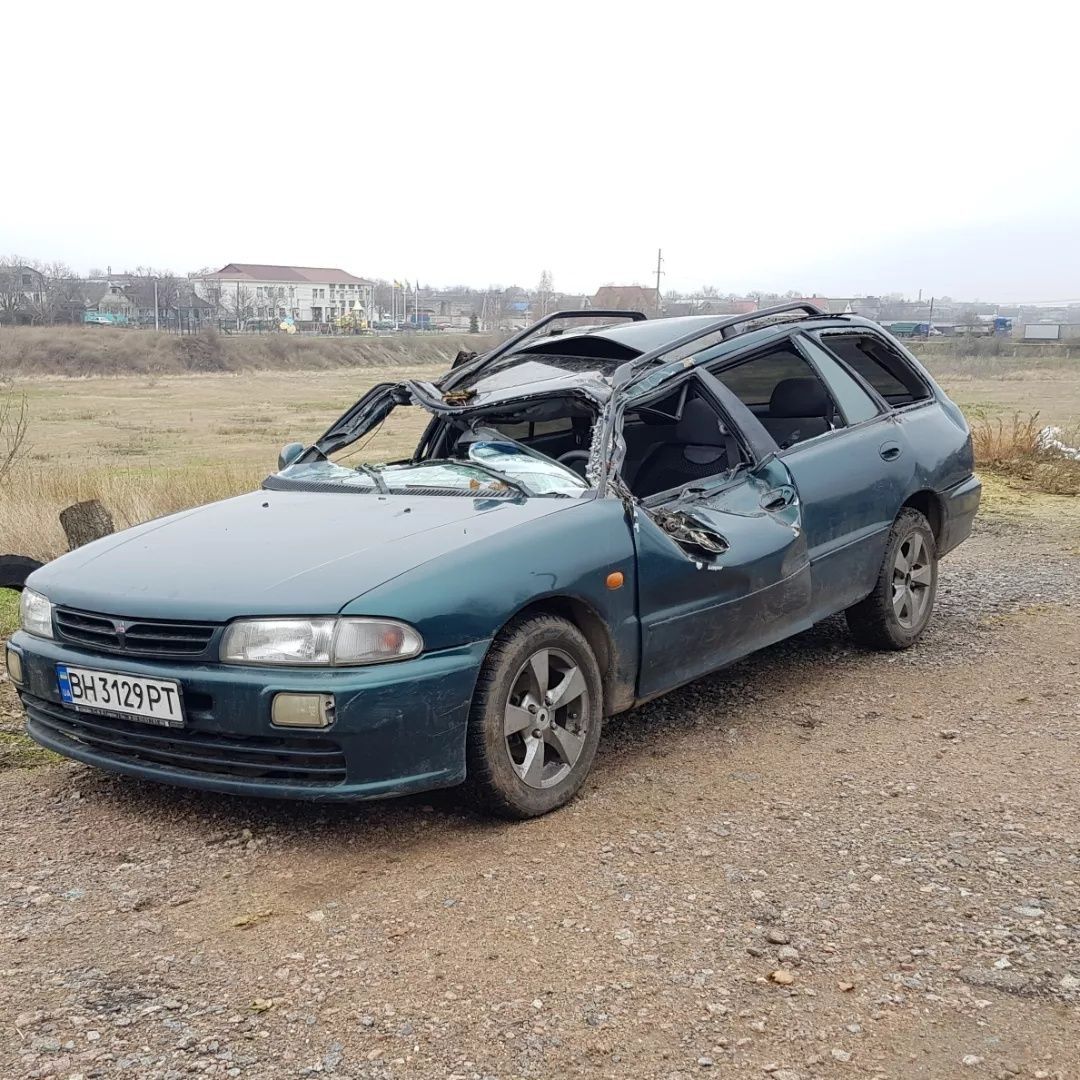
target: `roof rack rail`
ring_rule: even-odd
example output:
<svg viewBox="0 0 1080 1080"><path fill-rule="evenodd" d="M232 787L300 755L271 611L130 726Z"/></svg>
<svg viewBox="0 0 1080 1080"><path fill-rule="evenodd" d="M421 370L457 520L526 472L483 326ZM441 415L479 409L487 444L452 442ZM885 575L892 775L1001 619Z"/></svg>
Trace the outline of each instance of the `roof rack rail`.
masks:
<svg viewBox="0 0 1080 1080"><path fill-rule="evenodd" d="M637 370L684 346L717 333L725 331L740 324L800 310L809 316L822 316L827 314L815 305L804 301L774 306L749 313L721 317L703 327L693 331L671 342L643 354L630 362L630 370Z"/></svg>

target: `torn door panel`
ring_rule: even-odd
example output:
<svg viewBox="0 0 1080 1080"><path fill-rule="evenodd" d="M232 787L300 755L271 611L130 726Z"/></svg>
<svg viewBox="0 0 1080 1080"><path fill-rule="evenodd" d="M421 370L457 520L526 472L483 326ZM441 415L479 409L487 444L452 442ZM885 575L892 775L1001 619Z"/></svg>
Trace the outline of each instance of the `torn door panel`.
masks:
<svg viewBox="0 0 1080 1080"><path fill-rule="evenodd" d="M810 593L810 573L805 539L800 526L797 499L778 511L763 510L761 503L788 475L785 466L775 459L713 494L689 494L659 511L636 507L634 535L638 555L643 661L640 690L647 697L742 657L751 651L805 627ZM706 550L702 545L727 546L722 552Z"/></svg>

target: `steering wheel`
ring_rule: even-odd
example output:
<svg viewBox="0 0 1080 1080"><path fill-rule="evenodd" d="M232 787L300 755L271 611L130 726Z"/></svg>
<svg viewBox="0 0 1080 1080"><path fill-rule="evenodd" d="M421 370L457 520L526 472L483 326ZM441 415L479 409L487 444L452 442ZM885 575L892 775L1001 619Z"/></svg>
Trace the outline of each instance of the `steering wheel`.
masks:
<svg viewBox="0 0 1080 1080"><path fill-rule="evenodd" d="M587 465L590 455L589 451L583 450L571 450L561 455L556 459L558 463L568 466L576 473L584 478L585 474L585 466ZM581 468L576 467L580 464Z"/></svg>

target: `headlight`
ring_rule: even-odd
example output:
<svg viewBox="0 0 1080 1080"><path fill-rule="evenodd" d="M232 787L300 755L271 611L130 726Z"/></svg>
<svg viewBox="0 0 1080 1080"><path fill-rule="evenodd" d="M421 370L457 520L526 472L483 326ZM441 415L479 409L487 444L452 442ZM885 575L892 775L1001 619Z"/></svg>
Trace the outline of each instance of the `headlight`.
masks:
<svg viewBox="0 0 1080 1080"><path fill-rule="evenodd" d="M420 633L406 624L390 620L346 617L317 619L262 619L238 621L229 625L223 637L220 652L221 660L226 663L316 666L341 666L370 664L409 658L422 652L423 644Z"/></svg>
<svg viewBox="0 0 1080 1080"><path fill-rule="evenodd" d="M20 619L22 629L28 633L45 638L53 638L52 614L54 605L44 596L31 589L27 588L22 591L20 601Z"/></svg>

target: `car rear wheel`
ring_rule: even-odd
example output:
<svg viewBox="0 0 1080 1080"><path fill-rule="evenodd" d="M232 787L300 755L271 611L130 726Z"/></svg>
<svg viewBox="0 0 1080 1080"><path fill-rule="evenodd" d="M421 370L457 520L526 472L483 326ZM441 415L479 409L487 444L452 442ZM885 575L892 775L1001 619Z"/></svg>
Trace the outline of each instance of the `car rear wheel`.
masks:
<svg viewBox="0 0 1080 1080"><path fill-rule="evenodd" d="M552 615L535 615L513 622L499 634L489 651L474 694L467 736L467 789L472 799L486 811L510 818L526 818L541 815L562 806L578 792L591 768L600 736L603 712L603 689L598 665L585 637L572 623Z"/></svg>
<svg viewBox="0 0 1080 1080"><path fill-rule="evenodd" d="M905 506L897 517L890 532L882 565L874 590L867 598L847 610L845 614L850 631L857 641L870 647L885 650L905 649L914 644L922 634L930 620L936 595L938 564L934 534L926 518L918 511Z"/></svg>

